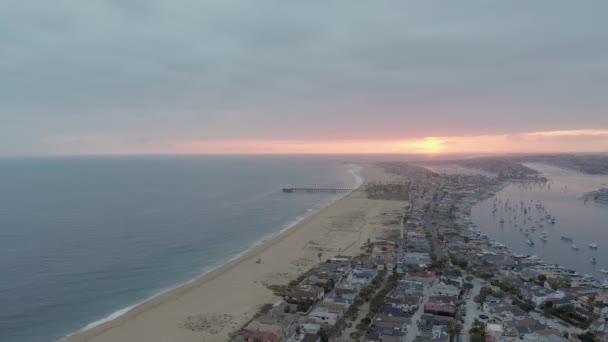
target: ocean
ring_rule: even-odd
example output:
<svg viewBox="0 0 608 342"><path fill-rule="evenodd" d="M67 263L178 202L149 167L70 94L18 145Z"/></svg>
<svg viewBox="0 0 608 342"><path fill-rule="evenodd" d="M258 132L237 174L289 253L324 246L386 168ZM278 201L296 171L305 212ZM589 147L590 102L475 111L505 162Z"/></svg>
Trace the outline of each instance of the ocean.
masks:
<svg viewBox="0 0 608 342"><path fill-rule="evenodd" d="M84 328L89 328L120 315L136 304L189 281L240 255L254 246L288 228L312 212L337 199L339 195L317 194L283 194L280 188L295 186L353 188L361 182L357 166L335 157L293 156L170 156L138 157L25 158L0 160L0 341L23 342L54 341Z"/></svg>
<svg viewBox="0 0 608 342"><path fill-rule="evenodd" d="M604 187L608 187L608 175L589 175L544 164L532 163L526 165L541 172L548 180L547 184L528 185L516 183L508 185L494 196L481 201L472 208L472 221L491 238L506 245L514 252L526 255L536 255L549 264L556 264L573 269L582 274L590 274L602 283L606 275L599 270L608 268L608 205L589 201L585 202L579 199L584 193ZM547 213L555 218L555 225L546 220ZM492 215L492 209L496 197L498 211ZM590 249L588 243L596 243L599 249ZM507 200L514 210L504 210ZM573 241L563 241L562 236L572 237ZM523 203L527 211L525 216L521 208ZM592 257L596 257L597 263L590 262ZM546 242L540 238L544 231ZM579 250L572 248L573 244L578 245ZM526 243L529 238L535 245ZM542 208L536 208L537 203L541 204Z"/></svg>

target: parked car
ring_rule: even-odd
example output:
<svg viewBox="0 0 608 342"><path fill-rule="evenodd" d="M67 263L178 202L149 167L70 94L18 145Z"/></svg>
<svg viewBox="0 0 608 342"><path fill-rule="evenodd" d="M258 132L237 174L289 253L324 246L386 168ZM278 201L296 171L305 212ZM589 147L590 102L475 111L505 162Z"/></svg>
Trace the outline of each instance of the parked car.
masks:
<svg viewBox="0 0 608 342"><path fill-rule="evenodd" d="M488 319L490 317L484 314L480 314L479 317L480 318L484 320Z"/></svg>

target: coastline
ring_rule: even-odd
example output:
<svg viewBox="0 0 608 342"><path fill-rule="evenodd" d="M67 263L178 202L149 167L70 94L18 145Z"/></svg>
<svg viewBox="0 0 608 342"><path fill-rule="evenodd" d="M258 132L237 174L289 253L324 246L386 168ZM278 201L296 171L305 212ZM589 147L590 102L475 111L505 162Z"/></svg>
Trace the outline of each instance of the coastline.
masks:
<svg viewBox="0 0 608 342"><path fill-rule="evenodd" d="M229 339L228 335L249 320L263 304L279 300L266 286L287 283L318 262L317 255L320 251L325 259L338 254L349 255L358 254L360 246L370 237L375 236L376 228L369 222L387 207L403 206L403 202L370 200L357 193L350 193L307 215L298 222L283 229L241 255L189 282L160 294L130 308L120 316L66 337L66 341L109 341L132 340L159 341L177 340L182 341L225 341ZM364 165L360 172L362 179L361 186L367 182L391 180L397 178L372 165ZM186 321L189 327L196 326L194 330L184 328ZM261 263L255 263L260 258Z"/></svg>

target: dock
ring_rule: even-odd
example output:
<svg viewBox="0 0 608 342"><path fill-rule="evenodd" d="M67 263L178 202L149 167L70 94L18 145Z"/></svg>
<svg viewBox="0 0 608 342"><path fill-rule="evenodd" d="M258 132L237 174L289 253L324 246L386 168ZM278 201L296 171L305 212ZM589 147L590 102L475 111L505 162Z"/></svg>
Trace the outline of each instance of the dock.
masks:
<svg viewBox="0 0 608 342"><path fill-rule="evenodd" d="M349 193L355 191L361 191L357 189L330 188L284 188L281 190L285 193L330 193L334 194L345 193Z"/></svg>

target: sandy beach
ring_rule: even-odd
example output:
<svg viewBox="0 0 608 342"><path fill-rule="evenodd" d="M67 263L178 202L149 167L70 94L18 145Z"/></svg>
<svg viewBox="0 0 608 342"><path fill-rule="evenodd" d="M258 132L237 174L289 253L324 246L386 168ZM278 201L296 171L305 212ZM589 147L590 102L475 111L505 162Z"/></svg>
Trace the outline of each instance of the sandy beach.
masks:
<svg viewBox="0 0 608 342"><path fill-rule="evenodd" d="M337 255L355 255L360 253L360 248L367 239L380 235L384 228L382 222L387 213L401 212L407 203L402 201L369 200L362 193L354 192L311 215L292 228L255 248L239 258L203 276L192 282L139 305L122 316L86 331L70 336L67 341L74 342L90 341L99 342L138 341L228 341L230 333L251 319L264 303L272 303L279 300L267 286L286 284L319 262L318 253L323 253L322 260ZM362 172L365 182L396 180L396 176L386 173L381 169L371 165L364 165Z"/></svg>

